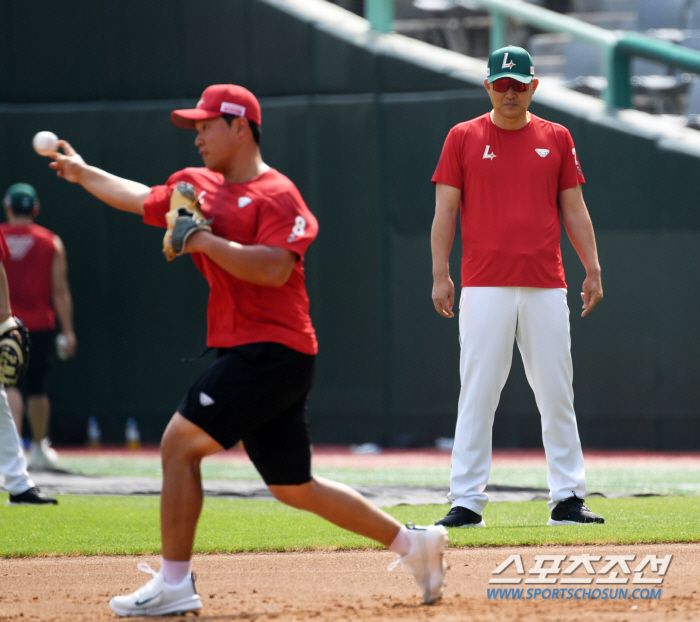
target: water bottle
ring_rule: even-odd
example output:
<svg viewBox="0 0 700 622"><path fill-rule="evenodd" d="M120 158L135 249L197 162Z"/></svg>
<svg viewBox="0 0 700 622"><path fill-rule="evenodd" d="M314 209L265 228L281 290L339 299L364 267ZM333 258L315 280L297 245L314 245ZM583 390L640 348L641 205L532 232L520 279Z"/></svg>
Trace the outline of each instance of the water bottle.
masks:
<svg viewBox="0 0 700 622"><path fill-rule="evenodd" d="M140 450L140 434L136 422L134 418L131 417L126 420L125 436L127 448L131 450Z"/></svg>
<svg viewBox="0 0 700 622"><path fill-rule="evenodd" d="M88 444L91 448L95 449L100 448L101 444L101 433L97 419L92 415L88 420L87 430Z"/></svg>
<svg viewBox="0 0 700 622"><path fill-rule="evenodd" d="M59 334L56 338L56 349L58 358L65 361L69 358L68 351L68 346L69 344L68 339L64 334Z"/></svg>

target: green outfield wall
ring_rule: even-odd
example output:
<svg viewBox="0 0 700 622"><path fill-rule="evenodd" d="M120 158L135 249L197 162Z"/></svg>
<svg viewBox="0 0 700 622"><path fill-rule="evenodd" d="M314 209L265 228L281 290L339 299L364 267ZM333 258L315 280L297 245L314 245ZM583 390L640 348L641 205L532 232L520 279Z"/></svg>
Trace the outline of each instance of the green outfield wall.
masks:
<svg viewBox="0 0 700 622"><path fill-rule="evenodd" d="M136 417L145 440L156 441L189 384L211 361L211 354L192 362L204 346L207 286L187 257L167 264L160 251L162 230L142 225L138 217L109 209L79 188L56 178L30 146L35 131L49 129L70 141L89 163L150 185L161 183L176 169L199 164L192 132L178 130L168 119L172 108L192 106L209 83L234 82L247 86L262 98L263 158L294 181L320 222L320 235L308 252L306 266L312 314L320 342L316 382L308 407L315 442L431 445L436 437L453 435L459 385L457 320L443 320L432 310L429 235L435 197L430 178L449 127L488 110L488 99L474 76L417 56L415 45L373 36L357 16L339 25L337 6L277 0L127 1L58 3L7 0L0 9L9 44L0 51L0 187L23 180L36 186L43 205L38 223L57 231L66 244L80 350L75 360L55 363L49 382L54 415L50 432L56 443L84 443L87 417L97 416L107 442L121 442L126 417ZM548 96L532 105L535 113L570 127L587 181L584 192L597 232L606 296L598 309L584 320L579 316L582 269L567 239L562 240L570 297L576 402L581 437L585 446L696 449L700 446L699 328L696 316L700 303L700 151L615 117ZM500 446L540 446L541 434L536 407L517 355L497 413L493 437ZM459 243L452 255L453 277L458 278Z"/></svg>

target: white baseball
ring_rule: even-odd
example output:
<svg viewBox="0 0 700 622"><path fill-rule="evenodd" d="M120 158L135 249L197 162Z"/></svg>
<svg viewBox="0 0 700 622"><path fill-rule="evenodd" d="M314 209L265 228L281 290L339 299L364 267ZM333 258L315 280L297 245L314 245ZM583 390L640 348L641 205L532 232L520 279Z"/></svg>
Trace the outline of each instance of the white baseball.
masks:
<svg viewBox="0 0 700 622"><path fill-rule="evenodd" d="M35 151L42 156L49 156L57 151L57 145L58 137L53 132L47 131L40 131L33 137L32 144Z"/></svg>

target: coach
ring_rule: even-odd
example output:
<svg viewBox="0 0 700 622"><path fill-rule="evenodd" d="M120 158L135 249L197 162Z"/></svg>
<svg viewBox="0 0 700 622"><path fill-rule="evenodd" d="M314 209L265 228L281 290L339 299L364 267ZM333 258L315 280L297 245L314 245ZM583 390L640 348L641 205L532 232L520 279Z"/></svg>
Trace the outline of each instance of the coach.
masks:
<svg viewBox="0 0 700 622"><path fill-rule="evenodd" d="M451 128L432 180L436 185L436 206L431 235L434 283L432 297L436 311L443 317L452 318L455 288L450 276L448 261L459 213L463 247L459 323L461 348L460 363L461 384L450 483L451 512L435 523L449 527L484 527L482 516L489 497L484 492L490 472L494 414L512 362L513 339L517 342L542 420L542 433L548 468L550 525L605 522L584 505L585 477L583 456L574 412L567 293L559 241L562 221L586 271L582 294L584 317L603 297L601 274L592 224L581 192L585 180L568 129L527 112L538 85L531 55L520 47L508 46L490 54L485 84L493 109L488 113Z"/></svg>

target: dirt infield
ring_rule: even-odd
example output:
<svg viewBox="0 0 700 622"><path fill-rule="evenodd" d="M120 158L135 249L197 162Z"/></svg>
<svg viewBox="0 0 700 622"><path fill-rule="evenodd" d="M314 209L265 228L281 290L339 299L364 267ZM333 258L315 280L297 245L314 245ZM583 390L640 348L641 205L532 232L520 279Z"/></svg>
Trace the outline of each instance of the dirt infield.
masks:
<svg viewBox="0 0 700 622"><path fill-rule="evenodd" d="M385 567L395 557L387 551L328 551L195 556L194 567L198 574L197 587L204 605L200 621L266 620L289 621L322 620L375 620L500 622L513 620L538 622L575 621L617 622L698 620L700 609L700 589L698 582L700 559L700 543L623 546L611 545L460 549L449 549L445 555L450 566L444 598L436 606L423 606L415 584L398 569L389 574ZM157 557L67 557L0 559L0 621L95 622L117 619L108 608L108 599L116 593L129 593L150 578L136 569L137 561L147 561L158 568ZM488 587L556 588L560 585L488 586L492 571L511 554L521 555L526 575L534 565L534 555L584 555L636 555L636 560L628 564L632 568L647 555L674 555L662 585L633 585L630 579L626 585L572 585L574 589L627 588L629 597L621 599L510 600L486 598ZM661 599L634 600L631 595L634 588L662 589ZM580 567L571 577L588 577ZM517 576L513 566L501 576ZM601 570L604 561L594 564L596 572Z"/></svg>
<svg viewBox="0 0 700 622"><path fill-rule="evenodd" d="M194 556L194 569L198 575L197 586L205 606L198 620L215 622L239 620L322 621L374 620L499 622L504 621L553 622L619 622L700 620L700 543L684 544L516 547L449 548L445 556L450 565L444 599L434 606L423 606L415 583L398 569L388 574L386 567L395 557L386 551L316 551L292 553L256 553ZM159 563L158 557L75 557L0 559L0 622L40 621L55 622L98 622L118 619L107 607L112 595L133 591L150 578L136 569L138 561L148 561L156 569ZM598 587L628 589L627 599L553 599L519 600L487 598L487 588L555 588L559 585L489 585L492 571L511 554L521 554L525 573L534 566L534 555L588 555L635 555L631 569L647 555L674 555L662 585L602 585ZM368 467L449 465L449 453L436 450L386 451L379 455L354 455L345 448L314 448L314 465ZM665 452L586 452L587 466L611 466L633 462L698 466L700 455ZM546 464L541 450L509 451L494 451L494 464ZM632 596L633 588L661 588L661 599L634 600ZM247 456L239 450L218 454L213 460L248 462ZM146 448L141 454L157 456L157 448ZM597 584L566 587L595 590ZM84 450L64 453L92 455ZM116 450L108 453L135 455ZM604 561L594 565L599 571ZM573 577L585 576L577 570Z"/></svg>

